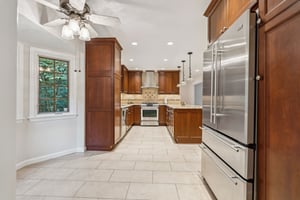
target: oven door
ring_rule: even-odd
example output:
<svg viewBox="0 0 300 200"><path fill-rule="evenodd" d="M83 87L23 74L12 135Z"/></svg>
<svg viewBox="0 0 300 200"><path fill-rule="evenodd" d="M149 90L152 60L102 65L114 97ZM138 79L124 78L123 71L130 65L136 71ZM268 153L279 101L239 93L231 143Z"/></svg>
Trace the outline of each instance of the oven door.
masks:
<svg viewBox="0 0 300 200"><path fill-rule="evenodd" d="M144 121L157 121L158 119L158 108L148 107L142 107L141 112L141 120Z"/></svg>

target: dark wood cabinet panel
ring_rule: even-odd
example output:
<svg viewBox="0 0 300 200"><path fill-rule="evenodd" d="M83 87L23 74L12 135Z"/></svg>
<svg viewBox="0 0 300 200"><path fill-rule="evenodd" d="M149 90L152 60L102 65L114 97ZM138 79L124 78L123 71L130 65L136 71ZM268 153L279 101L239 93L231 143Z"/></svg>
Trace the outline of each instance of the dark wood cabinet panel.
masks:
<svg viewBox="0 0 300 200"><path fill-rule="evenodd" d="M214 41L224 32L227 27L228 29L227 12L227 0L220 0L217 4L215 8L212 12L208 20L209 42Z"/></svg>
<svg viewBox="0 0 300 200"><path fill-rule="evenodd" d="M119 76L121 77L121 51L119 51L119 47L117 46L115 46L115 50L114 53L115 51L114 60L115 58L114 63L114 73Z"/></svg>
<svg viewBox="0 0 300 200"><path fill-rule="evenodd" d="M265 23L272 19L272 18L276 16L282 12L293 4L299 0L259 0L259 5L260 17L261 17L263 22Z"/></svg>
<svg viewBox="0 0 300 200"><path fill-rule="evenodd" d="M166 106L164 105L160 105L159 108L159 125L166 125Z"/></svg>
<svg viewBox="0 0 300 200"><path fill-rule="evenodd" d="M166 122L168 130L171 136L172 136L176 143L201 143L202 141L202 132L200 128L198 127L202 126L202 110L200 109L173 109L169 107L167 107L166 116Z"/></svg>
<svg viewBox="0 0 300 200"><path fill-rule="evenodd" d="M128 71L128 94L141 94L142 92L141 85L142 87L142 71Z"/></svg>
<svg viewBox="0 0 300 200"><path fill-rule="evenodd" d="M131 125L132 127L134 123L134 108L135 107L132 106L128 107L128 109L126 113L126 127L127 125L130 129Z"/></svg>
<svg viewBox="0 0 300 200"><path fill-rule="evenodd" d="M133 106L134 108L134 118L133 122L134 120L133 124L136 125L140 125L141 121L141 106L139 105L135 105Z"/></svg>
<svg viewBox="0 0 300 200"><path fill-rule="evenodd" d="M105 77L91 77L86 80L86 106L88 110L112 110L113 108L113 96L112 98L113 90L112 92L113 82L112 77L108 77L104 76Z"/></svg>
<svg viewBox="0 0 300 200"><path fill-rule="evenodd" d="M258 73L262 76L262 80L258 84L259 88L258 101L258 194L258 200L280 200L285 199L294 200L299 199L300 193L300 162L299 158L300 152L300 125L299 121L300 117L300 64L300 58L299 54L300 50L300 2L298 1L283 12L279 14L259 28L259 65ZM260 3L265 2L265 6L272 5L280 1L260 1Z"/></svg>
<svg viewBox="0 0 300 200"><path fill-rule="evenodd" d="M115 76L114 79L114 103L115 101L114 108L114 127L115 141L119 141L118 140L121 136L121 92L120 94L121 88L121 77L117 76Z"/></svg>
<svg viewBox="0 0 300 200"><path fill-rule="evenodd" d="M248 8L252 7L257 1L258 0L227 0L227 15L228 21L227 25L230 26L244 11Z"/></svg>
<svg viewBox="0 0 300 200"><path fill-rule="evenodd" d="M180 78L179 71L176 71L172 73L172 94L179 94L179 87L176 86L178 85L180 80L179 80Z"/></svg>
<svg viewBox="0 0 300 200"><path fill-rule="evenodd" d="M88 150L109 150L113 148L114 140L112 136L111 138L111 134L113 131L114 126L113 125L113 117L112 112L108 111L100 111L98 112L86 112L86 137L85 139Z"/></svg>
<svg viewBox="0 0 300 200"><path fill-rule="evenodd" d="M128 93L128 70L125 65L122 65L122 84L121 91L125 93Z"/></svg>
<svg viewBox="0 0 300 200"><path fill-rule="evenodd" d="M161 94L179 94L179 89L177 86L177 85L179 82L179 71L159 71L158 74L158 80L159 84L158 93Z"/></svg>
<svg viewBox="0 0 300 200"><path fill-rule="evenodd" d="M210 43L211 43L218 39L220 35L224 33L229 27L246 9L250 8L257 3L257 0L212 0L205 12L204 16L208 17L208 39Z"/></svg>
<svg viewBox="0 0 300 200"><path fill-rule="evenodd" d="M174 138L177 143L201 143L202 141L202 133L199 127L202 126L202 110L200 109L175 109L174 112Z"/></svg>
<svg viewBox="0 0 300 200"><path fill-rule="evenodd" d="M88 67L86 68L86 72L87 76L99 76L106 72L108 73L112 71L113 69L113 62L112 64L114 47L108 43L95 43L90 42L92 43L87 43L86 54L86 64Z"/></svg>
<svg viewBox="0 0 300 200"><path fill-rule="evenodd" d="M121 131L121 104L120 100L121 82L121 52L122 48L121 47L115 38L96 38L86 43L86 109L85 123L86 133L85 131L86 146L87 150L111 150L114 146L116 140L120 137Z"/></svg>

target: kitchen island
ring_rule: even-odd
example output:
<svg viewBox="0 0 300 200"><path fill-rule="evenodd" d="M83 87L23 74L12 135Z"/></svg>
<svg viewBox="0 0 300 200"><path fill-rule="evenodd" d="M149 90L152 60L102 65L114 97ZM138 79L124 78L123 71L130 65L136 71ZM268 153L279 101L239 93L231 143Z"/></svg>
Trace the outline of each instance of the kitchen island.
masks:
<svg viewBox="0 0 300 200"><path fill-rule="evenodd" d="M166 124L169 132L172 137L176 143L201 143L202 141L202 132L200 128L198 128L202 126L202 108L201 106L191 105L166 105Z"/></svg>
<svg viewBox="0 0 300 200"><path fill-rule="evenodd" d="M202 132L200 128L198 128L202 126L202 107L197 105L191 105L169 104L159 104L159 126L166 126L173 140L177 143L202 143ZM131 123L127 121L132 121L133 118L140 118L140 113L135 112L135 117L130 117L131 112L129 112L126 118L127 126L130 124L129 128L133 125L141 125L138 123ZM128 109L139 106L139 104L127 104L122 106L122 108L126 108ZM136 119L135 122L139 122L141 121ZM127 129L128 131L128 126Z"/></svg>

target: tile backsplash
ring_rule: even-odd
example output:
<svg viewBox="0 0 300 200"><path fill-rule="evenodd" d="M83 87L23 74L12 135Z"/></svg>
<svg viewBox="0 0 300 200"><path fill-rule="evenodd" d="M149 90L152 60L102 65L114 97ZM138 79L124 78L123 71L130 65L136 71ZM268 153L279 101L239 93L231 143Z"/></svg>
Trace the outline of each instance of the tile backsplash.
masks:
<svg viewBox="0 0 300 200"><path fill-rule="evenodd" d="M166 100L168 104L180 104L180 95L162 95L158 94L158 89L156 88L143 88L142 90L142 94L128 94L122 93L121 96L121 104L131 104L131 103L135 104L139 104L143 102L153 102L161 104L165 103L165 99Z"/></svg>

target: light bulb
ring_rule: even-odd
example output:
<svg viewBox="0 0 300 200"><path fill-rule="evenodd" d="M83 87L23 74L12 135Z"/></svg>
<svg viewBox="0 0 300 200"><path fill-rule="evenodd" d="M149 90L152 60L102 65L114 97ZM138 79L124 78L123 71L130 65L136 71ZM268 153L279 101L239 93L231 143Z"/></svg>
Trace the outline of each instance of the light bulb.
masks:
<svg viewBox="0 0 300 200"><path fill-rule="evenodd" d="M62 29L62 33L61 34L62 38L69 40L70 40L74 39L73 32L68 25L64 25Z"/></svg>
<svg viewBox="0 0 300 200"><path fill-rule="evenodd" d="M72 30L74 35L79 35L80 33L80 28L78 20L72 19L70 19L69 24L70 29Z"/></svg>
<svg viewBox="0 0 300 200"><path fill-rule="evenodd" d="M80 31L80 34L79 39L81 40L88 41L92 38L90 38L90 34L87 28L83 26Z"/></svg>

